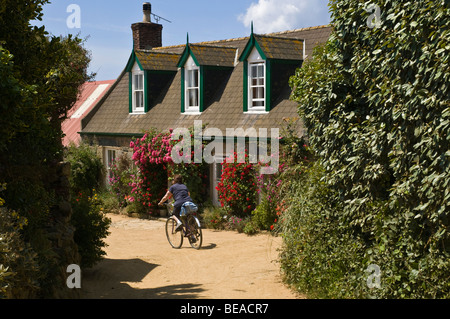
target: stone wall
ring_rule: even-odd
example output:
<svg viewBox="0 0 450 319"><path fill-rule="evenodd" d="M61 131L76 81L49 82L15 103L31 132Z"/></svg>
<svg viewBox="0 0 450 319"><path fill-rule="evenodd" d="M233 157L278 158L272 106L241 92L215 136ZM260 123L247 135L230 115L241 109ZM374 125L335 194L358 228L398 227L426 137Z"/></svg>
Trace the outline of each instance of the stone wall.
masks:
<svg viewBox="0 0 450 319"><path fill-rule="evenodd" d="M51 287L51 291L47 292L49 298L79 298L80 294L79 289L71 289L66 286L66 281L70 273L67 273L67 267L72 264L80 265L80 256L78 252L78 248L74 240L74 235L75 229L70 223L72 212L72 208L70 202L70 187L69 180L71 172L71 168L70 163L64 162L60 162L55 165L53 173L53 180L52 187L55 191L56 199L55 205L51 208L50 213L51 218L47 228L48 237L52 243L52 249L58 257L59 263L55 269L54 278Z"/></svg>

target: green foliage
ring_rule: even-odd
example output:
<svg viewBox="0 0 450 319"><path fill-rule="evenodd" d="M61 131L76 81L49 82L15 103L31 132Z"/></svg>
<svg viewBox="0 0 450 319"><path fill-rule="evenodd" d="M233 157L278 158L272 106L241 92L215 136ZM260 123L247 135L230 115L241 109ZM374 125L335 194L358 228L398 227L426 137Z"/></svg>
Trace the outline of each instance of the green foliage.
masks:
<svg viewBox="0 0 450 319"><path fill-rule="evenodd" d="M119 207L126 207L128 203L127 199L130 194L132 189L131 184L134 176L136 176L138 172L133 166L131 161L126 153L122 153L120 157L115 160L111 165L110 170L111 174L109 180L109 185L110 185L112 194L117 197Z"/></svg>
<svg viewBox="0 0 450 319"><path fill-rule="evenodd" d="M226 217L227 213L224 209L220 207L208 206L204 208L204 209L201 216L202 218L202 223L206 228L213 229L219 229L217 230L225 229L225 225L227 221Z"/></svg>
<svg viewBox="0 0 450 319"><path fill-rule="evenodd" d="M101 260L105 253L103 249L106 245L103 239L107 237L110 220L104 215L103 208L103 199L97 195L96 188L100 185L104 170L101 160L97 155L94 148L86 144L82 144L79 146L71 145L66 151L66 159L71 165L71 199L72 211L71 224L75 227L74 240L78 247L78 251L81 257L81 266L86 267L91 267L97 262Z"/></svg>
<svg viewBox="0 0 450 319"><path fill-rule="evenodd" d="M256 176L255 171L255 165L249 162L248 152L246 150L244 156L245 161L241 163L236 152L224 160L221 179L216 188L219 194L219 200L222 206L229 214L241 217L245 217L249 216L256 206L257 196Z"/></svg>
<svg viewBox="0 0 450 319"><path fill-rule="evenodd" d="M179 150L178 154L180 158L187 155L190 159L189 163L182 162L177 164L172 161L169 170L169 181L172 181L173 177L180 174L183 178L183 182L188 188L190 192L190 196L194 202L201 205L201 204L205 203L208 186L207 172L210 167L202 160L196 160L195 148L198 147L197 153L200 149L203 155L203 149L206 143L204 140L201 144L194 140L194 127L188 128L189 136L184 136L182 135L176 140L172 130L171 130L171 150L175 151ZM202 129L206 126L205 124Z"/></svg>
<svg viewBox="0 0 450 319"><path fill-rule="evenodd" d="M82 192L89 192L93 189L98 189L100 186L102 177L105 170L101 160L97 155L95 149L87 144L82 143L79 146L71 145L67 148L65 158L71 165L71 177L70 182L73 193Z"/></svg>
<svg viewBox="0 0 450 319"><path fill-rule="evenodd" d="M242 218L234 216L231 216L227 218L227 221L225 225L225 229L229 230L233 230L238 232L239 233L245 232L244 231L244 230L247 224L250 221L250 217Z"/></svg>
<svg viewBox="0 0 450 319"><path fill-rule="evenodd" d="M362 2L332 0L331 5L334 32L327 44L315 51L315 57L303 66L291 80L294 99L299 102L299 110L304 118L311 144L317 151L326 173L324 179L330 189L330 202L344 204L336 221L343 231L356 241L355 245L362 247L361 254L352 255L352 262L364 268L371 263L379 264L383 274L381 288L370 292L379 297L406 298L444 298L450 295L449 271L450 267L450 234L449 230L450 194L450 113L449 88L450 32L447 23L450 17L449 2L444 0L409 2L406 6L403 1L380 1L376 3L381 9L381 27L370 29L366 23L369 16ZM361 283L348 279L349 287L355 288ZM352 242L340 246L341 251L347 251ZM333 234L337 226L328 225L329 234Z"/></svg>
<svg viewBox="0 0 450 319"><path fill-rule="evenodd" d="M16 212L3 207L5 201L0 197L0 299L9 298L31 298L37 296L38 288L39 267L36 254L30 244L26 243L23 237L20 233L28 223L27 219L21 216ZM6 188L6 184L0 185L0 192Z"/></svg>
<svg viewBox="0 0 450 319"><path fill-rule="evenodd" d="M267 195L263 198L259 204L251 214L252 216L252 220L256 226L260 229L265 230L270 230L275 221L277 217L274 203L270 201L267 197L271 195Z"/></svg>
<svg viewBox="0 0 450 319"><path fill-rule="evenodd" d="M103 203L94 190L93 191L91 196L85 193L80 193L72 197L72 206L73 210L71 222L75 227L74 239L81 257L81 267L91 267L101 260L106 253L102 249L108 245L102 240L109 235L109 231L108 231L111 221L110 219L106 217L103 211Z"/></svg>
<svg viewBox="0 0 450 319"><path fill-rule="evenodd" d="M169 134L160 132L155 129L152 129L145 133L143 137L131 142L130 146L133 150L132 158L139 172L132 177L131 188L131 193L128 200L138 209L139 213L142 211L148 214L152 214L157 212L159 200L163 197L167 190L168 178L167 166L170 161L170 139Z"/></svg>
<svg viewBox="0 0 450 319"><path fill-rule="evenodd" d="M42 18L42 6L50 1L44 0L0 0L0 91L2 102L0 108L0 181L8 183L8 187L2 194L8 204L8 208L28 220L28 224L21 232L24 242L32 247L36 254L39 268L39 297L49 297L52 290L49 286L64 286L65 280L63 273L58 271L62 265L73 262L56 248L50 235L61 219L57 208L62 196L55 188L58 183L56 169L63 156L61 140L61 122L77 99L79 86L92 77L86 73L90 58L80 39L70 36L66 38L51 36L45 31L45 27L32 27L29 21ZM14 283L19 287L21 283Z"/></svg>
<svg viewBox="0 0 450 319"><path fill-rule="evenodd" d="M289 174L291 183L284 184L282 190L285 195L284 199L287 204L275 229L283 236L283 245L280 257L281 268L286 281L300 292L305 293L310 297L321 298L358 298L367 297L367 287L365 288L364 270L368 267L364 262L364 256L363 244L358 236L339 219L343 209L341 202L335 200L333 192L324 181L324 171L318 162L308 166L301 164L294 169L302 174Z"/></svg>

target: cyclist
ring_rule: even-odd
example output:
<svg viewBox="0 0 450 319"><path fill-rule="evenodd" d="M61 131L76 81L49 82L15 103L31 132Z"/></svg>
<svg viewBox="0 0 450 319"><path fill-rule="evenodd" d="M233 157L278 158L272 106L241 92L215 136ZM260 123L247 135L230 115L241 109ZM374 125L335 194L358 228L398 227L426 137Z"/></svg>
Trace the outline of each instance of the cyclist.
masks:
<svg viewBox="0 0 450 319"><path fill-rule="evenodd" d="M173 184L158 204L161 205L173 196L174 200L174 208L173 215L176 221L177 221L177 225L176 230L180 229L182 225L180 218L180 214L182 205L187 202L192 202L189 191L186 185L183 184L183 180L181 175L176 175L173 180Z"/></svg>

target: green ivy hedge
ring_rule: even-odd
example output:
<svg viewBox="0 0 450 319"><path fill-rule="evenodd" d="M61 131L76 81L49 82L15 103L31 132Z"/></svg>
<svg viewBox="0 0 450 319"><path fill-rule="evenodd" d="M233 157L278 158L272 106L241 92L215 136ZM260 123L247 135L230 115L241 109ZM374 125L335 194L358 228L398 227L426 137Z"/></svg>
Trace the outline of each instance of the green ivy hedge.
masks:
<svg viewBox="0 0 450 319"><path fill-rule="evenodd" d="M450 32L448 26L450 15L450 3L443 0L410 2L381 0L376 2L380 9L380 26L371 28L367 22L372 19L374 11L367 10L370 1L331 0L330 4L334 32L326 45L316 50L315 58L297 71L290 84L294 89L293 98L300 103L299 108L307 126L311 144L316 150L325 171L323 178L331 192L326 200L333 205L342 205L342 210L333 224L324 225L338 251L348 251L350 245L361 246L361 251L356 254L336 259L336 263L359 264L359 272L374 263L381 268L381 288L370 291L370 296L400 298L448 298L450 294L450 240L449 223L450 201L450 68ZM311 212L303 211L310 216L322 216L326 212L311 206ZM349 291L361 284L361 278L356 282L345 276ZM322 243L318 241L299 254L301 259ZM310 280L317 282L323 274L312 273ZM338 240L341 233L349 236L349 241ZM336 271L336 264L330 264L328 272ZM318 255L327 253L319 250Z"/></svg>

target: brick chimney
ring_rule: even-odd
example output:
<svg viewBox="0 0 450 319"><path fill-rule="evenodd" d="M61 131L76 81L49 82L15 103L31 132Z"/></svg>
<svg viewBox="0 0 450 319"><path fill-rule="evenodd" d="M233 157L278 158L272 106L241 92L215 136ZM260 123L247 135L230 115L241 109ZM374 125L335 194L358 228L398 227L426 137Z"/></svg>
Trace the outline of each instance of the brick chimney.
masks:
<svg viewBox="0 0 450 319"><path fill-rule="evenodd" d="M163 26L159 24L153 23L151 21L151 4L147 2L143 4L143 9L144 17L142 22L132 24L133 37L134 47L135 50L149 50L153 48L162 46L162 32Z"/></svg>

